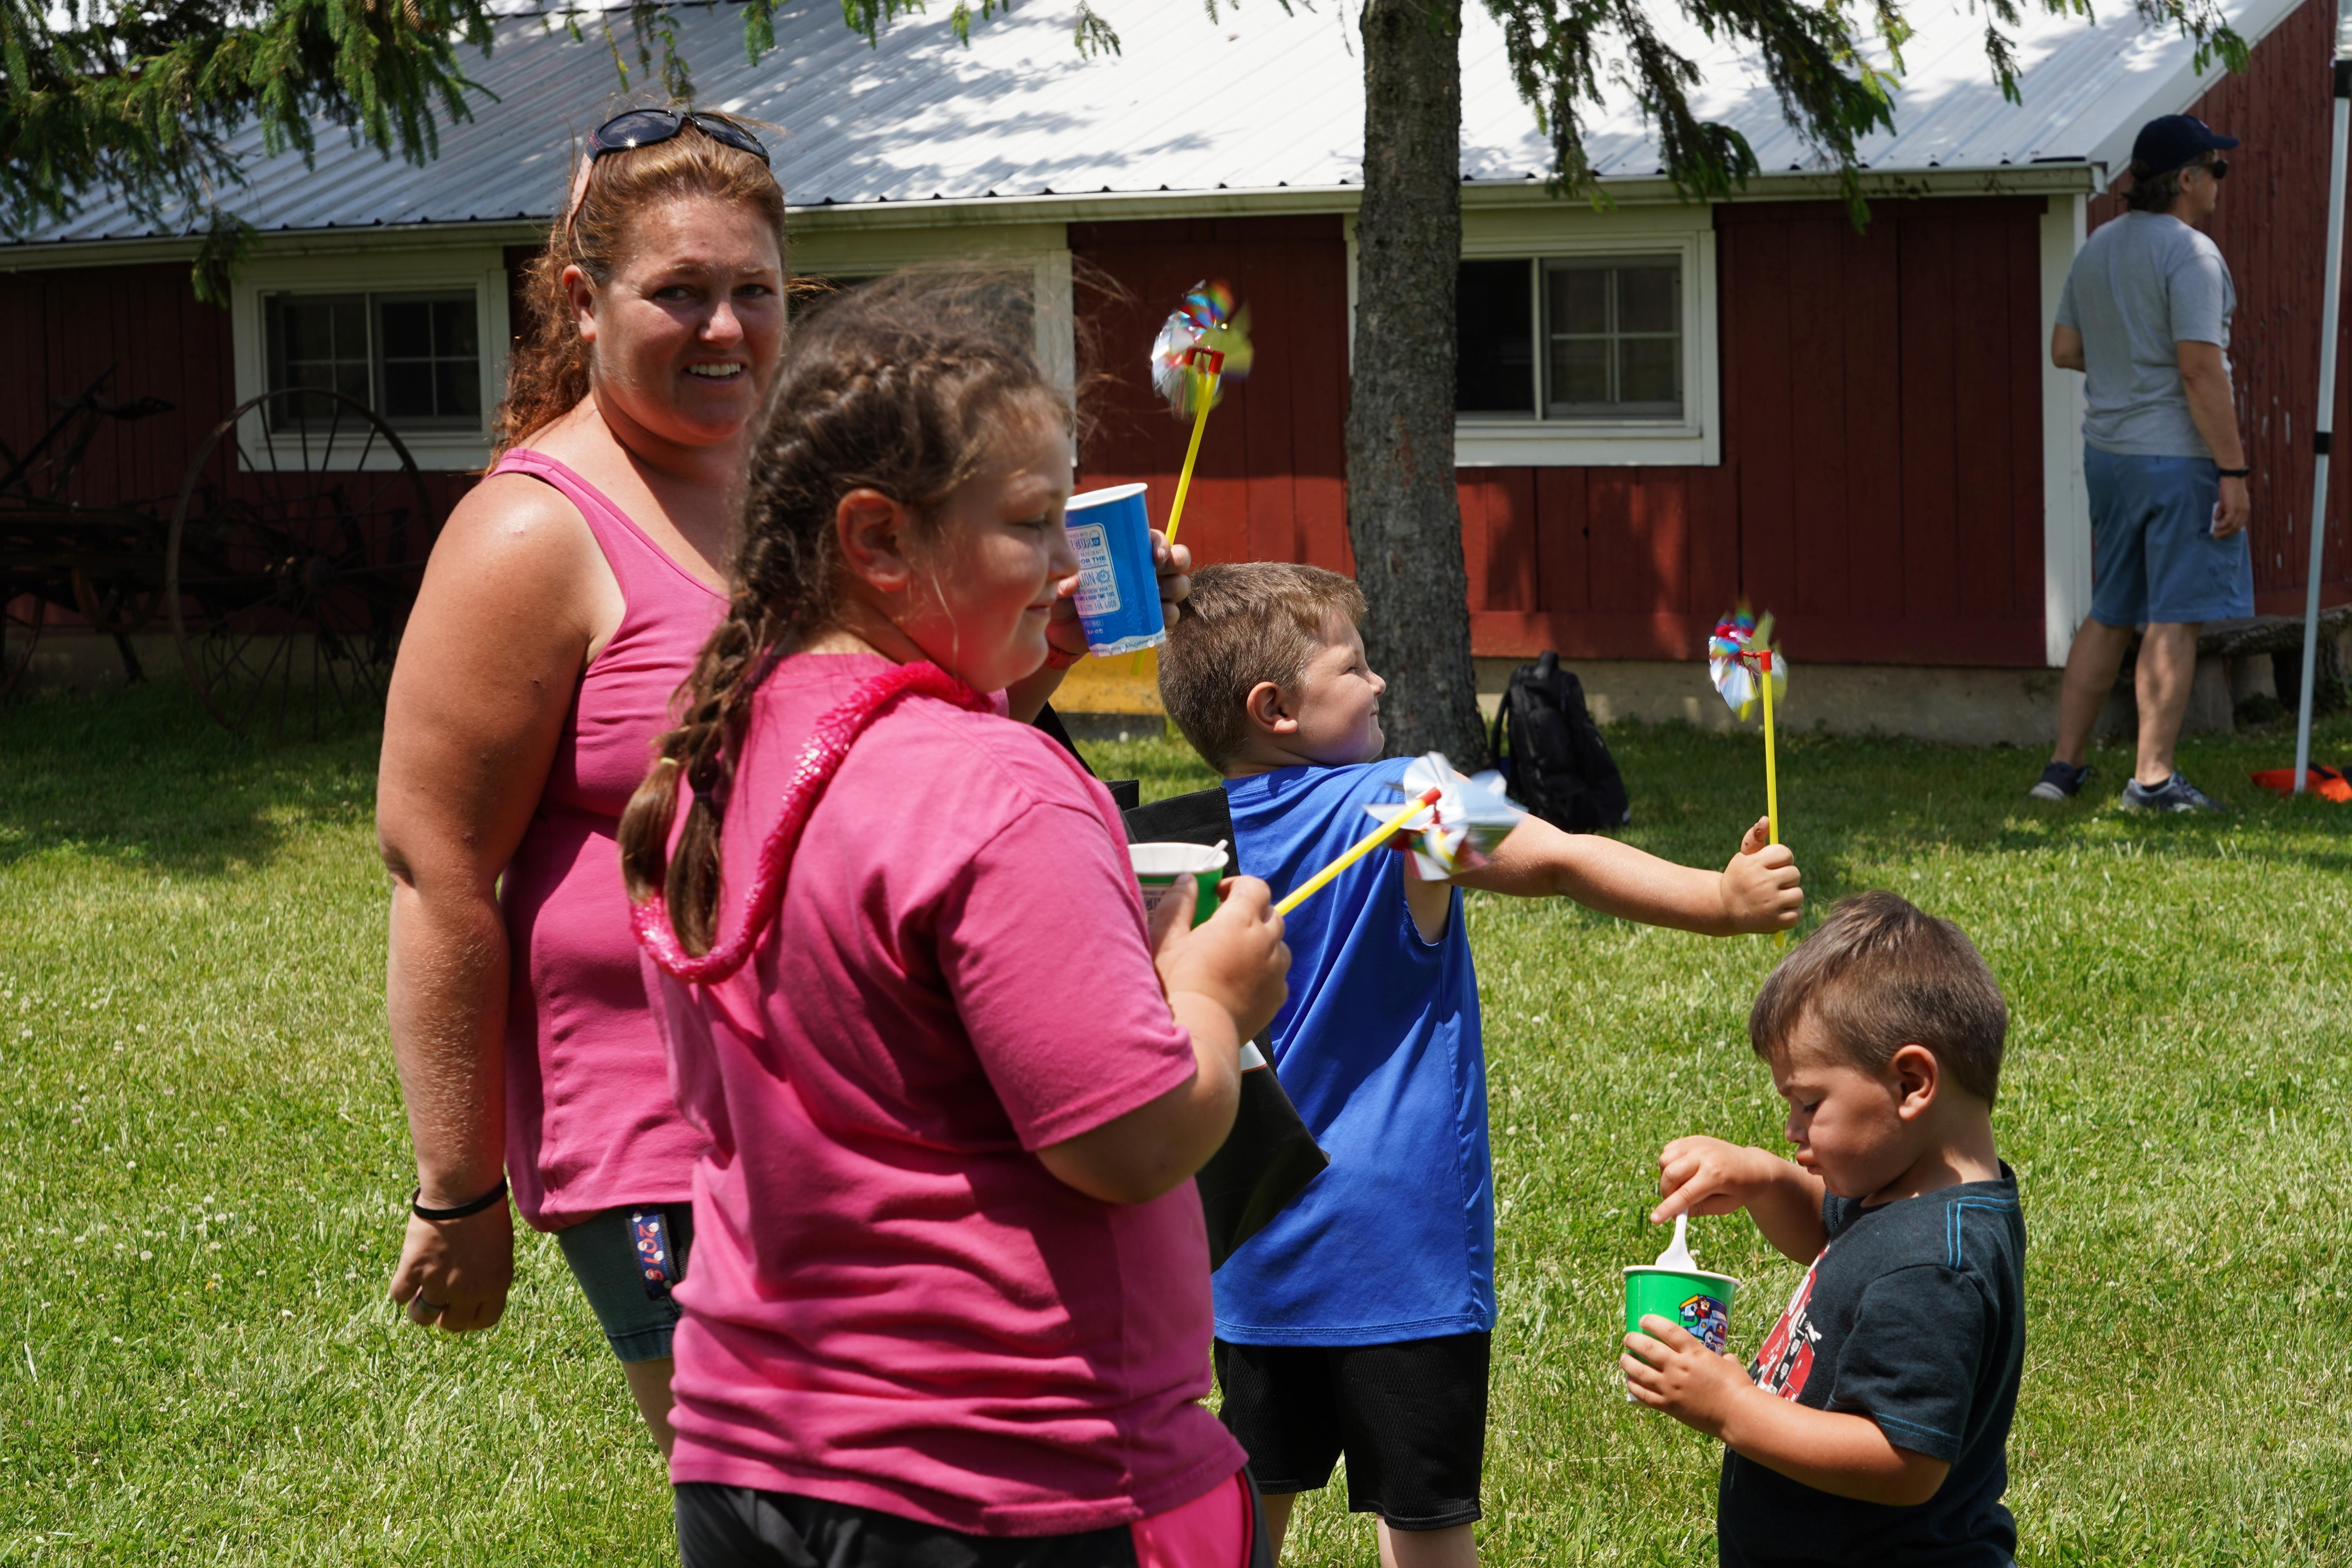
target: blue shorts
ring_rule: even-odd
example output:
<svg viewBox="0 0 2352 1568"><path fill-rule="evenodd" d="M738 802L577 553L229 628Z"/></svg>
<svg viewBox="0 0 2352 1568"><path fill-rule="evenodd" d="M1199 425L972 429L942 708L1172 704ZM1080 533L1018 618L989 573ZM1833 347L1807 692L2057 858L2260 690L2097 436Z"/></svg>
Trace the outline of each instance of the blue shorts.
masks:
<svg viewBox="0 0 2352 1568"><path fill-rule="evenodd" d="M671 1292L684 1276L693 1240L693 1210L689 1205L629 1205L607 1209L554 1234L617 1359L626 1363L669 1359L675 1326L682 1313Z"/></svg>
<svg viewBox="0 0 2352 1568"><path fill-rule="evenodd" d="M2084 467L2094 537L2094 596L2090 617L2109 626L2126 627L2148 624L2189 624L2252 616L2254 612L2249 535L2244 531L2224 541L2211 536L2218 489L2217 465L2210 458L2115 454L2085 446Z"/></svg>

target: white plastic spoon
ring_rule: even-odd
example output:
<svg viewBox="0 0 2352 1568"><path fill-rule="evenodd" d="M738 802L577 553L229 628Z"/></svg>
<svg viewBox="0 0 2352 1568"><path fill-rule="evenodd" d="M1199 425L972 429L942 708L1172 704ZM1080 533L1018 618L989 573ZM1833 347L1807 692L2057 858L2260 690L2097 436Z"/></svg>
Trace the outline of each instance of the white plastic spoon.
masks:
<svg viewBox="0 0 2352 1568"><path fill-rule="evenodd" d="M1656 1259L1655 1267L1687 1273L1700 1273L1687 1247L1687 1213L1676 1215L1671 1242Z"/></svg>

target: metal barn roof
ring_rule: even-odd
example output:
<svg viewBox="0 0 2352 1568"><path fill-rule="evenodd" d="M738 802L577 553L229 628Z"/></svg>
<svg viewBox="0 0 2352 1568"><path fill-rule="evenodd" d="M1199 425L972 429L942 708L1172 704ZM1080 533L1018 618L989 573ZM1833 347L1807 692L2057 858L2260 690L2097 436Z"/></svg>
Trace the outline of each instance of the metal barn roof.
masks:
<svg viewBox="0 0 2352 1568"><path fill-rule="evenodd" d="M1213 23L1196 0L1102 0L1123 41L1123 54L1082 59L1073 47L1071 6L1037 0L973 26L967 48L937 19L903 19L869 49L827 0L806 0L778 19L776 49L747 64L739 7L698 5L670 13L701 101L778 124L776 167L795 208L1092 197L1130 207L1166 193L1347 191L1361 181L1362 64L1345 4L1227 3ZM501 22L491 58L464 57L482 88L472 120L442 127L440 158L422 169L351 144L340 129L322 125L313 167L293 153L264 158L251 132L251 184L226 202L263 232L545 219L562 197L573 139L607 113L616 96L615 52L599 16L577 16L580 37L561 23L526 15ZM1982 46L1983 16L1949 0L1915 0L1894 132L1864 142L1860 155L1874 173L1989 170L2038 163L2081 162L2118 169L2142 121L2187 107L2220 71L2194 74L2187 40L2148 29L2125 4L2095 24L2037 14L2017 33L2023 103L2006 103L1991 81ZM1463 174L1475 184L1541 181L1549 150L1508 77L1501 32L1473 0L1465 5ZM1710 42L1685 26L1665 31L1702 68L1695 107L1743 131L1768 174L1822 170L1819 153L1787 124L1769 83L1728 45ZM1654 178L1661 169L1655 141L1622 99L1587 118L1589 153L1603 179ZM70 221L37 231L34 243L121 239L159 232L105 196ZM2291 12L2294 0L2237 0L2224 7L2240 31L2257 40ZM635 66L627 20L614 14L610 31Z"/></svg>

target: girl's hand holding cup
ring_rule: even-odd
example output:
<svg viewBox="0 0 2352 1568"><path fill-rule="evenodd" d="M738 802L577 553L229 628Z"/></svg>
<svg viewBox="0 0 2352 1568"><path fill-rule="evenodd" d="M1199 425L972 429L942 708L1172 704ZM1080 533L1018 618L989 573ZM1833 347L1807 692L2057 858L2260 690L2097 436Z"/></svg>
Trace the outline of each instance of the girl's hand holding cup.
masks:
<svg viewBox="0 0 2352 1568"><path fill-rule="evenodd" d="M1087 640L1078 616L1076 598L1080 574L1075 574L1056 584L1056 598L1050 614L1047 630L1047 666L1052 668L1066 669L1087 654ZM1177 605L1189 595L1192 553L1188 546L1170 545L1163 531L1156 529L1150 531L1154 565L1165 627L1172 630L1178 617Z"/></svg>
<svg viewBox="0 0 2352 1568"><path fill-rule="evenodd" d="M1192 993L1218 1005L1233 1018L1239 1040L1247 1040L1266 1027L1285 1000L1290 953L1283 939L1284 920L1273 910L1270 888L1255 877L1233 877L1219 884L1220 904L1214 915L1196 927L1188 925L1192 900L1168 898L1154 908L1151 931L1156 965L1166 994Z"/></svg>

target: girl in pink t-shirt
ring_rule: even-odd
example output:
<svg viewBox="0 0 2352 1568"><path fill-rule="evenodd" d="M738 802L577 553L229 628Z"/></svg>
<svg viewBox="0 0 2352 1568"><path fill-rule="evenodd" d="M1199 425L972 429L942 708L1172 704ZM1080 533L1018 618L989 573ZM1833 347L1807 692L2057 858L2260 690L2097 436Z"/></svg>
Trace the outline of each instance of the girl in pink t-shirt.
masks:
<svg viewBox="0 0 2352 1568"><path fill-rule="evenodd" d="M1279 1006L1287 956L1263 883L1238 879L1209 923L1147 925L1111 797L1043 732L1006 719L999 692L1040 667L1057 588L1076 568L1061 521L1072 468L1069 414L995 285L902 277L831 298L794 334L751 480L732 606L682 696L684 720L623 823L622 847L681 1110L709 1142L694 1176L698 1244L676 1342L673 1480L688 1568L817 1560L853 1568L925 1563L1241 1568L1256 1537L1241 1452L1205 1407L1211 1319L1205 1230L1192 1175L1225 1137L1236 1104L1239 1047Z"/></svg>

